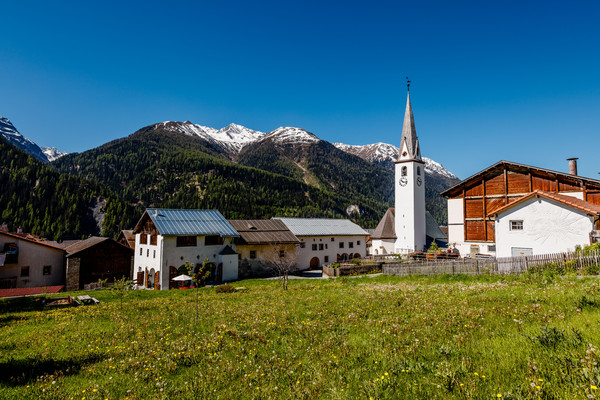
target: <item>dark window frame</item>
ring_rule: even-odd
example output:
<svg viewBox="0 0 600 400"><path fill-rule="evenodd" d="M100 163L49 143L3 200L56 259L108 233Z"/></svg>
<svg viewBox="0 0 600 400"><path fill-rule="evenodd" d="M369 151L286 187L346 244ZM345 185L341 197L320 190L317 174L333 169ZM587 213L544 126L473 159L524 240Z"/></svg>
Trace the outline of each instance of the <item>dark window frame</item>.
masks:
<svg viewBox="0 0 600 400"><path fill-rule="evenodd" d="M177 236L176 239L176 247L196 247L197 245L197 237L195 236Z"/></svg>

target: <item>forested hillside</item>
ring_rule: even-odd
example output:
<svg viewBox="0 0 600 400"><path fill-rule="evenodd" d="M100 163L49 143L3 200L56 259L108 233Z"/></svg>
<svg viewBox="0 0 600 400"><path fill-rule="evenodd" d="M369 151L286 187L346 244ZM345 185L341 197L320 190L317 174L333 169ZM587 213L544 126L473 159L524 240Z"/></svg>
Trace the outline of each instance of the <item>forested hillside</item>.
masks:
<svg viewBox="0 0 600 400"><path fill-rule="evenodd" d="M80 154L70 154L52 163L59 171L98 180L108 185L128 202L136 203L143 207L202 208L214 208L219 210L228 218L268 218L276 216L323 217L347 217L346 210L350 205L357 205L361 211L352 215L353 220L366 227L374 227L389 205L387 198L363 195L348 189L330 190L323 186L307 184L296 176L290 177L236 164L227 160L226 156L217 152L204 139L184 135L154 126L142 129L126 138L120 139ZM350 187L356 183L348 181L346 185Z"/></svg>
<svg viewBox="0 0 600 400"><path fill-rule="evenodd" d="M20 226L27 232L55 240L62 238L78 238L90 234L115 235L121 227L131 226L134 222L136 213L133 208L105 187L95 181L59 173L0 138L0 223L6 223L9 230L14 231Z"/></svg>

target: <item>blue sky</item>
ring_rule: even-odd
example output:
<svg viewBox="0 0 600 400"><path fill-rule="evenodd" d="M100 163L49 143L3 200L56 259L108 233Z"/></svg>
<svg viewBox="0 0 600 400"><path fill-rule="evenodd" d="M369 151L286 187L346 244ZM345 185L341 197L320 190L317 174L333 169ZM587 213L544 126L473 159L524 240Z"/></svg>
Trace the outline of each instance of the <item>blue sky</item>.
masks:
<svg viewBox="0 0 600 400"><path fill-rule="evenodd" d="M405 77L412 79L411 97L422 153L464 178L502 159L567 172L567 157L579 157L579 174L599 179L600 101L600 2L505 1L439 2L214 1L58 2L1 1L0 48L0 115L9 118L21 133L41 145L54 146L66 152L79 152L132 133L143 126L166 120L188 121L218 128L234 122L256 130L270 131L280 126L299 126L326 140L357 144L384 142L399 145L406 95Z"/></svg>

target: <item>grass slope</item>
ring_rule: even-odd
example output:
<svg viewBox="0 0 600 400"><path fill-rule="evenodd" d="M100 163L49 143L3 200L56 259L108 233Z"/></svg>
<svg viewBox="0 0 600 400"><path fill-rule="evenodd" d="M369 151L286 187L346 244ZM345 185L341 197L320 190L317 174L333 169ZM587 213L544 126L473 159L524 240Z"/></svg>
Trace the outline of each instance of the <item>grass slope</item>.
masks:
<svg viewBox="0 0 600 400"><path fill-rule="evenodd" d="M211 288L199 290L200 321L194 324L195 291L127 292L121 309L116 291L100 291L93 294L103 302L97 306L41 311L15 311L10 300L0 300L0 397L8 399L40 398L85 399L125 398L304 399L372 399L487 398L538 399L595 398L600 384L599 347L600 335L600 285L597 279L568 277L421 277L405 278L382 276L377 278L337 279L317 281L290 281L290 290L283 292L278 281L247 281L236 283L248 288L247 292L217 293Z"/></svg>

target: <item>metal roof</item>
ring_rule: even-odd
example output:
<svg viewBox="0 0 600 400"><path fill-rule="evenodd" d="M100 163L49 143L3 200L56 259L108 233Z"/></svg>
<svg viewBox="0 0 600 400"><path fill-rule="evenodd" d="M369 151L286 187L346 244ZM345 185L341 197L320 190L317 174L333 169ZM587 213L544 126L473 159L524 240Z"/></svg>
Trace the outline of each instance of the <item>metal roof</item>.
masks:
<svg viewBox="0 0 600 400"><path fill-rule="evenodd" d="M223 237L235 237L239 236L238 232L231 226L219 211L215 210L196 210L148 208L145 213L149 216L161 235L219 235Z"/></svg>
<svg viewBox="0 0 600 400"><path fill-rule="evenodd" d="M228 220L239 233L242 239L237 244L295 244L300 242L281 220L272 219L270 220Z"/></svg>
<svg viewBox="0 0 600 400"><path fill-rule="evenodd" d="M343 219L323 219L301 218L272 218L280 220L285 224L294 235L299 236L349 236L353 235L366 236L369 234L359 226L349 220Z"/></svg>

